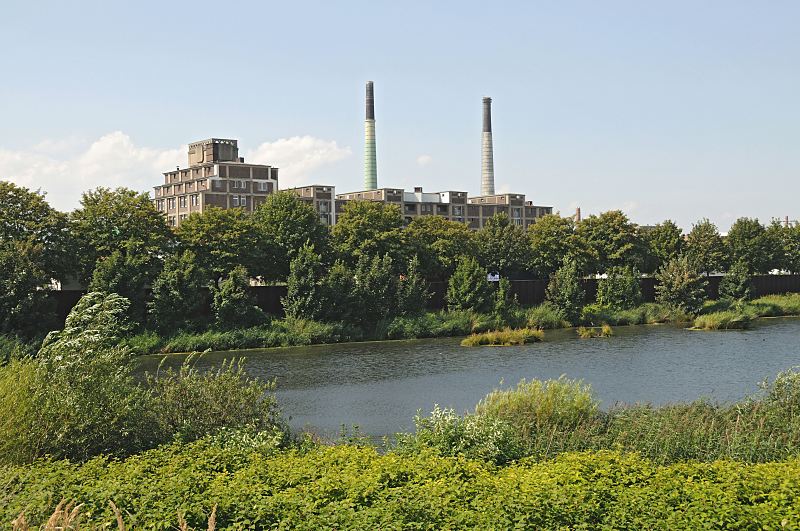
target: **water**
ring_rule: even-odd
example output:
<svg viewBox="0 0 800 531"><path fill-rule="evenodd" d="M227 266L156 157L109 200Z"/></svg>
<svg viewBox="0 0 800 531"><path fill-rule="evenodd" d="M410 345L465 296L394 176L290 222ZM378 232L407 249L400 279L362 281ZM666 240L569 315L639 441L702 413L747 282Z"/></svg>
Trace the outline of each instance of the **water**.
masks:
<svg viewBox="0 0 800 531"><path fill-rule="evenodd" d="M520 379L551 379L564 375L589 382L605 408L617 402L649 402L655 404L692 400L703 397L718 401L733 401L757 391L757 383L800 363L800 319L761 320L753 329L745 331L704 332L684 330L671 326L616 327L614 338L578 340L573 330L548 331L543 343L514 347L460 347L458 339L363 343L211 353L199 360L200 367L219 363L223 359L244 355L248 372L261 379L277 378L279 403L295 429L304 428L329 437L339 432L341 425L358 425L363 433L375 436L413 430L413 417L418 409L428 413L435 403L462 412L470 409L494 387L515 385ZM144 369L153 370L161 358L151 356L143 360ZM184 357L169 356L167 363L178 365Z"/></svg>

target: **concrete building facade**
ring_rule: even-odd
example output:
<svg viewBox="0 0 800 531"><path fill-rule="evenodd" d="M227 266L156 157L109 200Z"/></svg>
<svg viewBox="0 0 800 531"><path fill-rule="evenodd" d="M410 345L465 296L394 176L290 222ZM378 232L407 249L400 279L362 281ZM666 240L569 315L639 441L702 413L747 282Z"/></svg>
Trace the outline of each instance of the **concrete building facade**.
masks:
<svg viewBox="0 0 800 531"><path fill-rule="evenodd" d="M336 223L336 216L337 212L336 203L335 187L328 185L310 185L300 187L285 189L295 194L301 199L312 205L319 216L320 222L324 225L331 226Z"/></svg>
<svg viewBox="0 0 800 531"><path fill-rule="evenodd" d="M210 207L229 208L240 208L251 213L270 194L278 190L278 168L267 165L247 164L238 154L238 141L233 139L222 139L212 138L189 144L188 153L188 167L184 169L179 168L164 173L164 183L155 187L153 201L156 209L164 214L170 226L176 227L191 214L196 212L200 213Z"/></svg>

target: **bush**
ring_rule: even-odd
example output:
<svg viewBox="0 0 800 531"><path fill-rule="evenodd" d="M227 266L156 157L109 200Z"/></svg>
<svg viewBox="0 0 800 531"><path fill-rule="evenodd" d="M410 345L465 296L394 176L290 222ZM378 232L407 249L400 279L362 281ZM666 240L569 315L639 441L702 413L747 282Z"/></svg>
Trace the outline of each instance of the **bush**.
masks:
<svg viewBox="0 0 800 531"><path fill-rule="evenodd" d="M225 361L218 368L203 372L197 370L193 365L194 358L190 356L177 371L171 368L159 371L154 375L147 375L147 383L152 396L150 408L163 435L162 440L173 438L184 441L191 441L224 429L231 430L247 429L256 432L274 430L279 433L280 415L273 393L275 382L261 382L247 376L241 359Z"/></svg>
<svg viewBox="0 0 800 531"><path fill-rule="evenodd" d="M448 282L447 297L448 309L452 311L468 311L479 312L487 310L491 303L491 287L488 282L485 269L481 267L477 260L471 257L462 257Z"/></svg>
<svg viewBox="0 0 800 531"><path fill-rule="evenodd" d="M29 344L14 336L0 334L0 366L12 360L21 359L32 356L34 352L34 348Z"/></svg>
<svg viewBox="0 0 800 531"><path fill-rule="evenodd" d="M629 267L613 267L608 270L606 278L598 279L597 302L600 306L613 310L619 310L632 309L640 304L642 296L640 284L640 275L637 270Z"/></svg>
<svg viewBox="0 0 800 531"><path fill-rule="evenodd" d="M415 454L426 448L432 448L441 456L457 456L462 455L468 458L492 462L496 464L505 464L522 456L522 443L507 423L499 419L474 415L459 416L451 409L442 409L437 405L428 417L423 417L418 413L414 420L416 430L415 434L402 434L398 436L397 451L402 454Z"/></svg>
<svg viewBox="0 0 800 531"><path fill-rule="evenodd" d="M248 291L249 283L249 277L246 270L240 266L236 266L226 278L221 281L218 287L212 285L213 302L212 307L217 326L228 329L246 327L262 323L266 320L264 313L257 307Z"/></svg>
<svg viewBox="0 0 800 531"><path fill-rule="evenodd" d="M706 282L690 264L686 257L680 257L670 261L656 273L657 284L655 288L656 294L656 302L664 305L674 310L689 313L696 313L702 306L705 296L705 289Z"/></svg>
<svg viewBox="0 0 800 531"><path fill-rule="evenodd" d="M165 261L163 269L153 283L152 288L152 300L148 302L149 323L163 333L193 325L199 320L199 314L207 300L207 292L205 288L209 285L209 275L199 267L196 255L188 250L178 255L168 257Z"/></svg>
<svg viewBox="0 0 800 531"><path fill-rule="evenodd" d="M599 327L579 327L575 330L580 339L600 338L605 338L613 336L613 330L609 324L604 324Z"/></svg>
<svg viewBox="0 0 800 531"><path fill-rule="evenodd" d="M461 341L461 346L482 346L486 345L493 346L507 346L520 345L542 341L544 334L543 330L526 328L524 329L508 329L495 331L473 334Z"/></svg>
<svg viewBox="0 0 800 531"><path fill-rule="evenodd" d="M430 299L431 295L428 290L427 282L420 273L420 263L418 258L416 256L409 262L406 274L401 276L397 284L397 314L402 316L417 315L424 312Z"/></svg>
<svg viewBox="0 0 800 531"><path fill-rule="evenodd" d="M516 295L512 294L510 281L506 278L502 278L499 282L494 296L493 313L494 317L499 321L509 325L517 325L517 317L520 312L520 307Z"/></svg>
<svg viewBox="0 0 800 531"><path fill-rule="evenodd" d="M718 330L741 329L749 328L751 320L750 316L740 310L728 310L724 311L711 313L700 315L694 319L694 328L705 330Z"/></svg>
<svg viewBox="0 0 800 531"><path fill-rule="evenodd" d="M721 299L738 300L746 300L750 298L751 288L751 277L746 263L742 260L737 260L730 268L721 281L719 287L719 294Z"/></svg>
<svg viewBox="0 0 800 531"><path fill-rule="evenodd" d="M796 501L798 460L754 465L728 461L705 463L692 462L661 466L639 456L612 451L571 453L541 463L523 459L502 468L463 457L438 456L430 451L382 454L372 448L349 446L319 446L306 452L284 451L266 453L226 448L207 440L187 445L170 445L121 460L100 457L84 464L40 461L29 467L0 468L0 521L6 526L22 512L33 527L44 524L61 498L81 503L82 525L100 527L116 520L108 500L113 500L130 529L168 529L175 525L178 511L183 513L187 526L203 530L215 505L216 530L257 528L296 529L515 529L626 529L792 529L800 526L800 514ZM502 455L491 448L475 454ZM513 445L497 444L514 455ZM485 445L487 439L475 439L476 446Z"/></svg>
<svg viewBox="0 0 800 531"><path fill-rule="evenodd" d="M574 261L566 261L551 277L546 290L546 299L557 308L563 312L567 320L574 323L578 320L582 308L584 304L585 294L580 283L580 277L576 262Z"/></svg>
<svg viewBox="0 0 800 531"><path fill-rule="evenodd" d="M304 319L318 319L321 315L321 296L319 284L319 278L321 267L321 258L315 251L313 245L306 243L299 251L294 259L290 261L287 285L287 294L281 301L286 317Z"/></svg>

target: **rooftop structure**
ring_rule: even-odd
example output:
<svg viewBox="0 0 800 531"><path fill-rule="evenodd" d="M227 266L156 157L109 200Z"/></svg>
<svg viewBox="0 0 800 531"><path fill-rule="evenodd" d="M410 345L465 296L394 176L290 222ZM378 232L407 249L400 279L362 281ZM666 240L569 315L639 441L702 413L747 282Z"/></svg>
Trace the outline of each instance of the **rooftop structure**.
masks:
<svg viewBox="0 0 800 531"><path fill-rule="evenodd" d="M238 155L238 140L212 138L189 144L188 155L189 167L184 169L178 168L164 173L164 184L154 187L154 202L156 209L165 214L169 226L177 226L192 213L202 212L210 207L229 208L242 208L250 213L272 193L278 188L278 168L267 165L246 164L243 158Z"/></svg>
<svg viewBox="0 0 800 531"><path fill-rule="evenodd" d="M366 105L365 128L365 147L364 170L364 186L366 190L372 190L377 188L377 172L376 149L375 117L374 104L374 90L372 81L368 81L366 85Z"/></svg>

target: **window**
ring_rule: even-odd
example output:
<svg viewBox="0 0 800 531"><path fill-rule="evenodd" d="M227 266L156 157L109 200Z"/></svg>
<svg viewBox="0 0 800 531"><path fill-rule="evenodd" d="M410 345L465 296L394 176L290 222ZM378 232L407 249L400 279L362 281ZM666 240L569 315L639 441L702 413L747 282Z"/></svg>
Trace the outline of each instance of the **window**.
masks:
<svg viewBox="0 0 800 531"><path fill-rule="evenodd" d="M170 209L170 210L175 208L175 198L168 198L167 201L167 208Z"/></svg>
<svg viewBox="0 0 800 531"><path fill-rule="evenodd" d="M180 196L179 199L179 207L182 208L186 208L187 204L186 200L186 196Z"/></svg>
<svg viewBox="0 0 800 531"><path fill-rule="evenodd" d="M179 217L180 221L184 221L187 217L187 215L185 214L181 214Z"/></svg>
<svg viewBox="0 0 800 531"><path fill-rule="evenodd" d="M168 222L169 226L173 227L176 226L176 220L175 216L169 216L168 218Z"/></svg>
<svg viewBox="0 0 800 531"><path fill-rule="evenodd" d="M247 196L240 196L240 206L242 207L246 207L247 205Z"/></svg>
<svg viewBox="0 0 800 531"><path fill-rule="evenodd" d="M238 207L239 205L239 197L238 195L234 195L233 197L232 195L232 206L234 207Z"/></svg>
<svg viewBox="0 0 800 531"><path fill-rule="evenodd" d="M191 197L191 206L198 206L199 202L199 194L193 194Z"/></svg>

